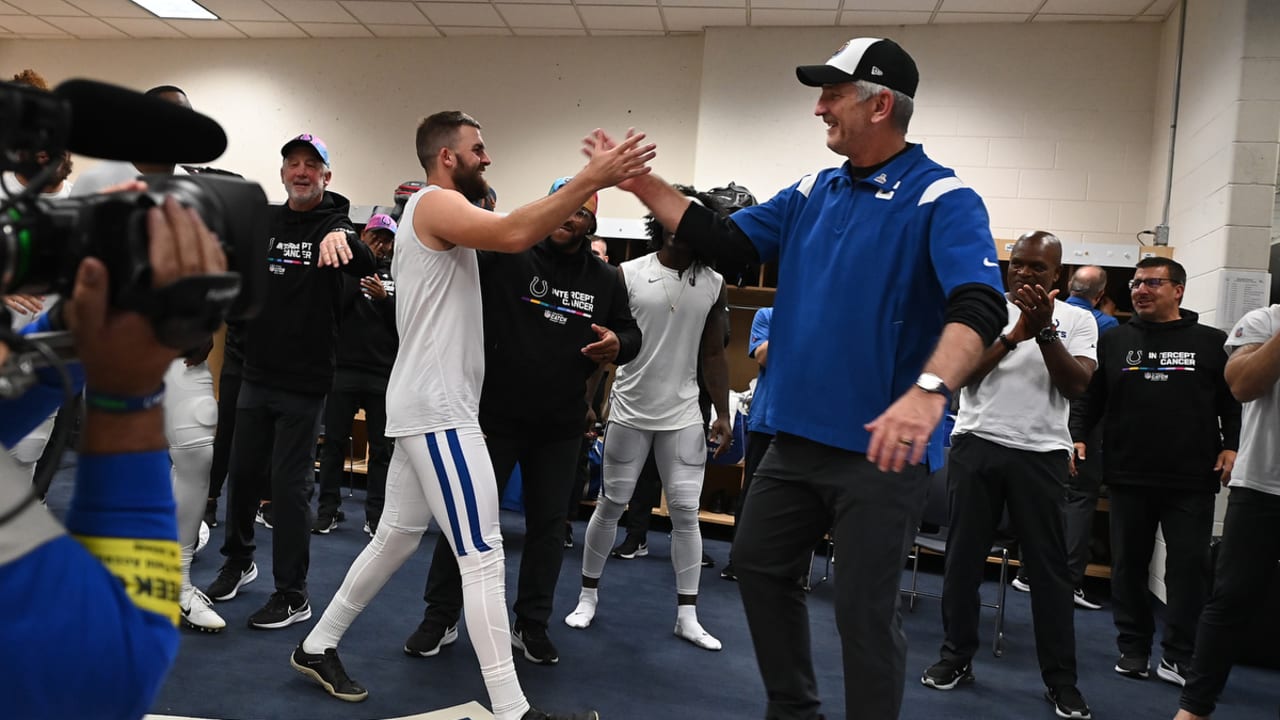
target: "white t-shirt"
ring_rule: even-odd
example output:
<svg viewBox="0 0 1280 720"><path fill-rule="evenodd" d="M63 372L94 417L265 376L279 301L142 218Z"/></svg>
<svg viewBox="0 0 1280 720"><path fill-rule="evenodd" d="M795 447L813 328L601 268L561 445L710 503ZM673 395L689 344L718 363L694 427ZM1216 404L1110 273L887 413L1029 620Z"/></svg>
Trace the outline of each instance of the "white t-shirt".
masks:
<svg viewBox="0 0 1280 720"><path fill-rule="evenodd" d="M81 196L99 193L108 188L118 184L139 178L142 174L132 163L123 161L101 161L80 175L77 181L73 196ZM190 174L180 166L175 166L172 175L185 175Z"/></svg>
<svg viewBox="0 0 1280 720"><path fill-rule="evenodd" d="M8 189L16 191L24 187L13 171L5 171L0 182L0 199L9 197ZM12 329L16 331L26 326L37 319L38 315L24 312L13 308L9 308ZM74 185L70 180L64 180L61 187L58 191L50 193L40 192L40 197L47 200L61 200L70 196ZM58 300L59 294L49 294L40 296L43 303L42 312L47 312Z"/></svg>
<svg viewBox="0 0 1280 720"><path fill-rule="evenodd" d="M627 287L630 308L644 337L637 358L619 368L613 385L609 419L637 429L655 431L675 430L702 423L696 374L702 335L709 312L719 298L724 282L720 273L700 265L696 273L680 272L660 264L657 252L620 264Z"/></svg>
<svg viewBox="0 0 1280 720"><path fill-rule="evenodd" d="M476 250L456 245L445 252L425 247L414 232L412 219L418 203L427 192L441 190L434 184L419 191L408 200L395 238L392 274L396 281L396 323L401 343L388 381L386 436L401 437L454 428L479 428L478 410L484 372L483 320Z"/></svg>
<svg viewBox="0 0 1280 720"><path fill-rule="evenodd" d="M962 390L960 409L952 437L969 432L1006 447L1037 452L1045 452L1062 449L1070 451L1073 446L1068 428L1069 402L1053 385L1039 347L1033 339L1019 344L981 381ZM1053 318L1060 339L1071 356L1096 360L1097 325L1091 313L1055 299ZM1021 312L1013 303L1006 301L1010 320L1002 332L1008 333L1018 321Z"/></svg>
<svg viewBox="0 0 1280 720"><path fill-rule="evenodd" d="M1243 404L1240 445L1229 485L1233 487L1244 487L1274 495L1280 495L1280 381L1262 396ZM1241 317L1229 334L1225 346L1228 355L1241 346L1264 343L1280 330L1280 304L1254 310Z"/></svg>
<svg viewBox="0 0 1280 720"><path fill-rule="evenodd" d="M6 198L9 197L9 190L17 191L25 187L19 180L15 172L9 171L5 171L0 186L0 197ZM40 192L40 197L44 199L53 200L65 199L71 195L74 184L69 180L64 180L60 189L52 193L44 192Z"/></svg>

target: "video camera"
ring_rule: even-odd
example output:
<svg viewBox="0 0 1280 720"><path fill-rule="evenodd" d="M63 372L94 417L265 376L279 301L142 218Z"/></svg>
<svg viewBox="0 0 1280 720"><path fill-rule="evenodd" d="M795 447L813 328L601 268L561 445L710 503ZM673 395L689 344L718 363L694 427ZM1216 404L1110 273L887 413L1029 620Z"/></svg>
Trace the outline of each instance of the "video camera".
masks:
<svg viewBox="0 0 1280 720"><path fill-rule="evenodd" d="M227 138L216 121L188 109L115 86L84 80L70 80L51 92L0 82L0 170L13 170L30 179L25 189L5 188L12 196L0 202L0 294L71 294L78 265L87 256L99 258L109 268L111 304L116 308L135 311L149 318L160 341L184 351L206 343L222 322L256 315L264 294L268 205L264 190L255 183L219 175L145 175L146 191L109 193L62 200L41 200L39 192L56 172L56 161L41 166L35 159L37 151L57 159L65 150L104 159L159 164L212 161L224 152ZM151 287L146 211L170 195L194 210L218 238L227 257L229 272L185 278L158 290Z"/></svg>

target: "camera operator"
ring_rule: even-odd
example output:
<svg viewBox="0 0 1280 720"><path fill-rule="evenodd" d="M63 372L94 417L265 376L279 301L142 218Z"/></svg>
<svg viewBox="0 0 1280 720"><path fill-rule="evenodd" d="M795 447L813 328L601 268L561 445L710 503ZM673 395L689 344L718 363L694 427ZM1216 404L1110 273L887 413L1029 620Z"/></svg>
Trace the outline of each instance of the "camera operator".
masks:
<svg viewBox="0 0 1280 720"><path fill-rule="evenodd" d="M11 650L0 656L0 670L22 690L0 699L0 717L139 717L147 710L178 650L179 555L162 408L162 377L179 350L160 344L150 322L142 315L109 307L107 266L91 256L80 263L70 301L37 323L37 329L52 329L62 321L72 333L85 380L87 406L74 494L64 527L38 502L7 456L0 455L0 557L0 611L8 619L0 630L0 643ZM170 197L146 213L152 288L159 288L186 277L226 271L226 256L197 213ZM0 403L0 442L9 443L50 412L65 392L41 376L41 384L16 399ZM142 183L130 183L124 190L143 190Z"/></svg>

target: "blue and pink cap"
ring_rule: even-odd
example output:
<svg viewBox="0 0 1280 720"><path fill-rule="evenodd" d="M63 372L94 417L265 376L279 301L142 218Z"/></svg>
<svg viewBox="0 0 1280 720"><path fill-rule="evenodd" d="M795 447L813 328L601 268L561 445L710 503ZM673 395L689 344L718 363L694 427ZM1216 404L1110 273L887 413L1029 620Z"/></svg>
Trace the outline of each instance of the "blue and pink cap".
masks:
<svg viewBox="0 0 1280 720"><path fill-rule="evenodd" d="M397 230L397 224L389 215L380 213L372 215L365 225L363 230L384 230L388 231L394 235Z"/></svg>
<svg viewBox="0 0 1280 720"><path fill-rule="evenodd" d="M318 136L308 133L303 133L293 138L284 144L281 149L282 157L288 156L290 150L299 145L305 145L313 149L322 160L326 166L330 165L330 159L326 144Z"/></svg>

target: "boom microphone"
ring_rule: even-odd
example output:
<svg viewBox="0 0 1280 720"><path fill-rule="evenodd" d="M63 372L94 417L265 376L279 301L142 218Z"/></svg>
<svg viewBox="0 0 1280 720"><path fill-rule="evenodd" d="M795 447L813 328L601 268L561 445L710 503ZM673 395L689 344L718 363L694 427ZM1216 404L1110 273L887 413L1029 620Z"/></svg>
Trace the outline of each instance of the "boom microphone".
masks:
<svg viewBox="0 0 1280 720"><path fill-rule="evenodd" d="M161 99L109 84L82 79L72 79L57 86L53 93L67 102L71 111L70 131L67 140L67 149L79 154L102 159L148 163L201 163L213 161L224 153L228 142L225 133L216 121L204 115Z"/></svg>

